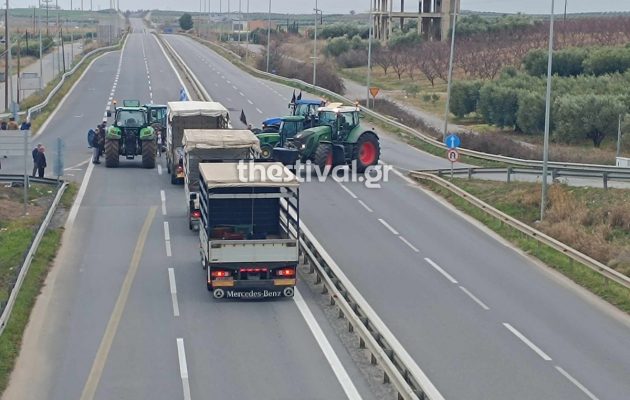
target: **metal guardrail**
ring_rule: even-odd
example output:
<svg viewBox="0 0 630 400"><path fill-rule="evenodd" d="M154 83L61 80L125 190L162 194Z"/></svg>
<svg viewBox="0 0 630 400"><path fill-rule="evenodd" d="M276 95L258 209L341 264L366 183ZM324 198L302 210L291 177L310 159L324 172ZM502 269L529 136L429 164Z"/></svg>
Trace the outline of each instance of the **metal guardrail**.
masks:
<svg viewBox="0 0 630 400"><path fill-rule="evenodd" d="M573 260L585 266L601 275L605 278L611 280L630 290L630 277L624 275L596 260L549 236L514 218L502 212L460 188L454 184L440 177L425 171L413 171L409 174L414 178L433 182L450 191L477 207L491 216L534 239L564 254Z"/></svg>
<svg viewBox="0 0 630 400"><path fill-rule="evenodd" d="M8 321L16 301L19 292L40 243L50 223L60 201L62 196L66 189L67 183L63 182L59 189L47 214L44 220L41 224L25 258L23 262L19 273L15 283L11 291L7 302L0 316L0 335L1 335ZM59 184L56 180L36 178L31 178L31 182L50 183ZM0 180L7 176L3 175ZM22 175L19 179L23 179ZM45 182L40 182L44 179Z"/></svg>
<svg viewBox="0 0 630 400"><path fill-rule="evenodd" d="M191 85L194 92L199 99L205 99L205 101L212 101L211 97L205 88L200 82L183 60L179 55L172 47L168 42L163 40L160 35L153 32L157 39L162 45L166 50L169 55L175 62L182 71L187 79Z"/></svg>
<svg viewBox="0 0 630 400"><path fill-rule="evenodd" d="M214 48L220 48L222 51L234 54L232 62L236 63L242 68L247 70L250 74L282 82L288 85L298 85L312 90L321 92L330 97L346 103L353 104L355 101L324 88L296 79L288 78L258 70L242 62L241 57L215 43L189 35L185 35L195 40ZM417 130L407 126L393 119L378 113L363 106L359 106L362 112L380 121L402 130L431 145L447 150L447 146L439 140ZM542 161L516 158L482 152L459 147L459 153L465 155L475 158L482 159L523 166L542 166ZM622 170L630 171L630 168L618 167L612 165L592 164L586 164L566 162L549 162L548 165L555 167L569 167L578 168L585 170L606 171L610 172Z"/></svg>
<svg viewBox="0 0 630 400"><path fill-rule="evenodd" d="M20 184L22 184L24 180L24 174L0 174L0 182L14 182ZM60 181L56 179L48 178L28 177L28 181L31 183L52 184L59 184Z"/></svg>
<svg viewBox="0 0 630 400"><path fill-rule="evenodd" d="M444 400L442 396L416 364L373 310L348 279L316 240L312 234L304 224L300 221L299 238L300 252L310 267L311 272L318 272L318 283L323 283L330 298L339 308L340 316L345 316L349 322L348 329L358 335L360 339L360 348L365 348L370 351L372 364L378 364L384 372L384 383L391 383L397 391L399 399L408 400ZM206 101L210 98L204 87L202 99ZM181 59L184 69L192 73ZM291 226L292 231L296 234L295 227ZM177 53L171 48L172 53Z"/></svg>
<svg viewBox="0 0 630 400"><path fill-rule="evenodd" d="M580 178L584 179L593 178L602 180L603 188L607 190L609 181L630 181L630 169L619 168L613 171L599 170L594 170L571 167L549 167L549 174L554 180L562 177L571 178ZM434 174L438 176L455 175L466 175L470 180L474 175L493 174L502 174L506 176L506 181L510 182L513 175L542 175L542 167L523 167L491 168L475 167L463 168L443 169L420 170L416 172L422 172Z"/></svg>
<svg viewBox="0 0 630 400"><path fill-rule="evenodd" d="M121 39L118 44L111 46L103 47L95 49L84 55L84 57L70 70L63 74L59 82L50 92L43 102L29 108L26 113L28 121L31 121L34 115L42 111L61 88L65 82L65 80L77 71L88 58L100 52L109 52L117 49L120 44L126 40L126 33Z"/></svg>

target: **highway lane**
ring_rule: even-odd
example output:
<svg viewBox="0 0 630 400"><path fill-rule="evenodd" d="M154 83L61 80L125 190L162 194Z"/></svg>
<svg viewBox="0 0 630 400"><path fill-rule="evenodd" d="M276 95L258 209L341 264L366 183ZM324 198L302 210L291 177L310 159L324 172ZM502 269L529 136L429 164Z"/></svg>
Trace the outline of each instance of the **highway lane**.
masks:
<svg viewBox="0 0 630 400"><path fill-rule="evenodd" d="M304 185L304 220L372 305L448 398L515 399L544 398L589 398L576 382L602 399L622 399L630 390L626 377L630 367L628 320L580 289L535 264L446 209L431 198L395 176L380 190L368 190L357 184L347 185L353 196L334 182ZM228 101L241 92L265 113L262 117L282 114L293 89L259 80L245 74L206 48L186 38L166 36L218 101ZM439 161L398 143L385 141L383 159L396 165L411 165L417 168L435 168ZM383 265L396 267L395 271L383 274ZM549 356L551 360L541 357L534 348ZM283 95L278 96L264 87L272 88Z"/></svg>
<svg viewBox="0 0 630 400"><path fill-rule="evenodd" d="M205 288L204 273L199 266L197 238L187 229L184 196L182 187L171 185L165 174L159 175L160 169L148 170L138 168L139 161L121 161L122 169L90 168L90 180L74 223L70 226L41 300L37 304L11 384L4 399L67 399L90 398L102 399L121 398L184 399L187 386L192 398L205 398L210 393L217 398L290 398L335 399L358 393L362 399L374 399L365 380L330 327L322 326L327 320L309 299L307 286L299 285L306 302L297 307L299 299L270 302L214 302ZM180 84L168 68L159 69L166 62L152 35L132 34L126 46L116 95L116 99L135 98L147 102L151 93L157 102L167 102L178 95ZM146 54L151 80L160 81L161 92L149 92L144 59ZM311 310L315 320L305 324L303 307ZM77 92L78 102L91 103L89 94ZM339 369L346 371L351 382L340 380ZM324 354L320 348L323 340L333 349ZM316 341L312 331L316 326L322 331ZM337 357L337 373L330 367ZM164 240L168 222L168 246ZM75 140L84 135L75 130Z"/></svg>

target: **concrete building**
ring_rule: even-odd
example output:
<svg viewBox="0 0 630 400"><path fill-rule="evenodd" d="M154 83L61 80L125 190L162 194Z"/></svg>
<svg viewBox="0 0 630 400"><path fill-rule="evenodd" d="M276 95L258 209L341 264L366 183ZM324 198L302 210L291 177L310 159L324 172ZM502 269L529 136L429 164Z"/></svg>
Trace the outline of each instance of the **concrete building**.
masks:
<svg viewBox="0 0 630 400"><path fill-rule="evenodd" d="M383 40L387 40L392 32L393 24L396 19L400 20L400 25L403 26L406 19L417 19L418 33L429 39L436 40L445 40L449 36L449 31L452 27L452 16L453 12L460 13L460 0L407 0L372 0L372 10L374 22L374 34L376 39Z"/></svg>

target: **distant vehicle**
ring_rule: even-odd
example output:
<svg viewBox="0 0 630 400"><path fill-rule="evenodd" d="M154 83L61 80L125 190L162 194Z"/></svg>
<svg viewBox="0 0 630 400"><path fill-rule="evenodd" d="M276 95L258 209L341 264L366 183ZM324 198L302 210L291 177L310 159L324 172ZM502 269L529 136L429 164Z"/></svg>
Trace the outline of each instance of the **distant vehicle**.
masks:
<svg viewBox="0 0 630 400"><path fill-rule="evenodd" d="M214 102L188 101L168 102L167 134L166 137L166 154L167 168L172 184L183 183L184 179L183 158L184 154L182 144L184 129L226 129L231 128L229 112L221 103Z"/></svg>
<svg viewBox="0 0 630 400"><path fill-rule="evenodd" d="M344 106L339 103L333 103L328 106L318 108L318 126L313 127L302 131L273 150L273 159L288 165L294 165L298 159L302 162L311 161L322 169L326 166L343 165L341 164L356 165L357 172L363 172L369 167L378 163L380 156L380 141L373 129L368 128L360 123L360 109L355 106Z"/></svg>
<svg viewBox="0 0 630 400"><path fill-rule="evenodd" d="M247 160L253 160L258 157L260 150L258 137L248 130L219 130L185 129L183 141L184 157L183 161L185 194L188 206L188 217L189 229L198 228L200 219L199 188L199 163Z"/></svg>
<svg viewBox="0 0 630 400"><path fill-rule="evenodd" d="M311 127L317 125L317 111L319 107L325 106L326 102L322 100L310 99L302 99L289 103L288 107L291 111L291 116L300 116L304 117L304 123L305 127ZM267 130L272 131L278 131L283 118L279 117L272 117L264 120L262 124L263 132Z"/></svg>
<svg viewBox="0 0 630 400"><path fill-rule="evenodd" d="M288 116L280 118L280 122L278 128L275 130L268 129L268 130L257 133L257 136L260 141L261 150L260 159L269 160L273 159L273 148L278 146L283 147L285 145L280 143L281 139L290 140L300 131L304 130L304 122L305 118L302 116Z"/></svg>
<svg viewBox="0 0 630 400"><path fill-rule="evenodd" d="M270 180L267 174L255 173L245 179L239 175L238 163L203 163L199 165L200 175L200 200L201 222L199 231L201 260L203 268L207 270L207 287L216 299L233 298L293 297L296 283L296 270L298 263L299 214L299 184L297 178L281 163L255 163L254 165L268 166L266 171L277 170L282 175Z"/></svg>
<svg viewBox="0 0 630 400"><path fill-rule="evenodd" d="M140 102L136 100L123 100L123 107L115 107L114 123L107 129L105 140L105 155L106 167L113 168L119 166L119 157L123 156L127 159L134 159L136 155L142 155L142 166L145 168L155 168L156 146L155 133L152 127L148 125L148 122L146 110L140 106Z"/></svg>

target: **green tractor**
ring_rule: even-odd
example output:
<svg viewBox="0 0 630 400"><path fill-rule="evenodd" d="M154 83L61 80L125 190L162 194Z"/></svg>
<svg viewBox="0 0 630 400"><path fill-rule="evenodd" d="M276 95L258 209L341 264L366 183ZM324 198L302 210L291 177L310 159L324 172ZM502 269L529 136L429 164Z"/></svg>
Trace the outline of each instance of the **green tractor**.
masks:
<svg viewBox="0 0 630 400"><path fill-rule="evenodd" d="M294 165L298 160L304 163L309 160L323 169L327 166L348 164L359 172L364 172L368 167L378 164L380 156L380 144L379 139L375 132L360 123L360 108L353 106L342 106L338 103L325 107L320 107L318 113L318 125L300 132L285 142L282 136L278 147L273 149L273 158L287 165Z"/></svg>
<svg viewBox="0 0 630 400"><path fill-rule="evenodd" d="M155 168L156 148L156 138L154 129L149 124L146 108L140 106L140 102L135 100L123 100L123 107L119 107L115 108L114 122L108 129L106 133L105 144L105 155L106 167L111 168L118 167L119 163L119 156L124 156L128 159L134 159L136 155L142 155L142 166L145 168Z"/></svg>
<svg viewBox="0 0 630 400"><path fill-rule="evenodd" d="M279 128L275 131L264 131L257 133L261 148L260 159L269 160L273 159L273 149L276 147L286 147L285 143L280 143L281 140L289 142L297 133L302 131L304 128L305 117L301 116L288 116L280 118Z"/></svg>
<svg viewBox="0 0 630 400"><path fill-rule="evenodd" d="M167 105L145 104L144 107L147 110L148 124L154 129L156 137L159 135L162 139L161 142L163 147L160 151L165 151L166 140L167 118Z"/></svg>

